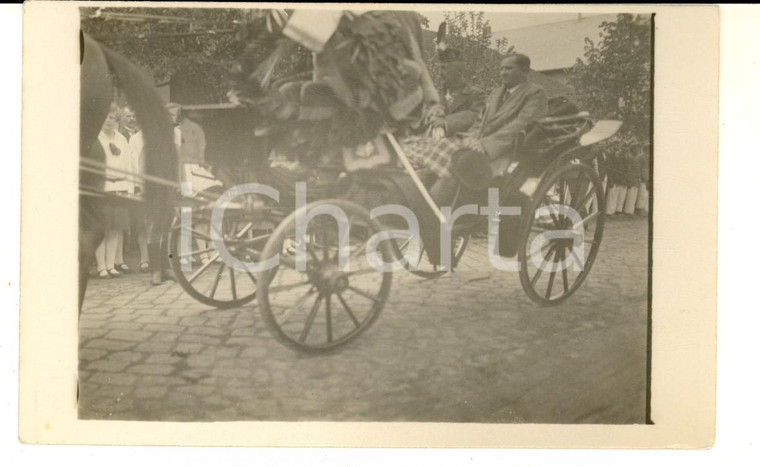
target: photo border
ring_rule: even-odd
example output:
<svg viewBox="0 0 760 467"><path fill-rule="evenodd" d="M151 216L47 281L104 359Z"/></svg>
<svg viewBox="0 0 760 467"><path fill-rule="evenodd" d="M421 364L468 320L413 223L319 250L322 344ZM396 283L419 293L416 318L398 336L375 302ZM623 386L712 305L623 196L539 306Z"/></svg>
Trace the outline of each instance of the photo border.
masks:
<svg viewBox="0 0 760 467"><path fill-rule="evenodd" d="M652 257L652 390L651 413L654 425L510 425L411 423L246 422L188 423L103 421L77 420L76 402L77 346L76 294L77 256L59 245L77 245L78 194L76 190L78 147L78 91L78 52L79 6L94 6L88 2L32 2L24 5L24 33L21 246L19 435L23 442L49 444L121 444L235 446L320 446L624 448L682 447L703 448L713 444L715 423L715 335L717 223L717 168L719 16L718 7L605 5L601 6L522 6L464 5L466 10L532 12L607 12L656 13L653 153L665 155L654 160L652 215L651 253ZM149 6L214 7L239 7L243 4L156 3ZM455 9L454 5L406 5L410 8L443 11ZM134 3L108 2L109 7L138 6ZM337 8L339 4L311 5L307 8ZM405 4L382 5L383 8L404 9ZM56 163L61 157L70 164Z"/></svg>

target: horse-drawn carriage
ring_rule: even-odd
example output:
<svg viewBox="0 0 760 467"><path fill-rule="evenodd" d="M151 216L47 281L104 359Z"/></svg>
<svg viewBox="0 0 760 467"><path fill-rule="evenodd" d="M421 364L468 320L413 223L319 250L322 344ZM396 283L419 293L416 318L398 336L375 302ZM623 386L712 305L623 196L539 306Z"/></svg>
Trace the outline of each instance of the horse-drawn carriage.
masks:
<svg viewBox="0 0 760 467"><path fill-rule="evenodd" d="M262 191L252 194L234 186L221 201L185 199L170 230L171 264L181 286L198 301L217 307L237 307L256 300L261 314L274 336L289 346L308 351L332 349L356 337L376 320L391 291L391 269L371 264L373 251L385 264L394 262L413 274L432 279L455 267L465 251L471 234L484 232L493 216L462 217L451 225L451 268L437 267L426 262L424 244L413 234L382 235L394 226L390 214L376 215L369 208L380 203L360 190L370 180L390 191L399 178L411 179L414 170L398 162L405 155L391 133L383 136L401 151L392 163L350 173L339 167L300 172L274 165L239 182L277 187L277 203ZM605 121L595 127L586 113L547 118L538 123L547 134L532 147L522 147L523 158L503 180L494 181L502 203L519 199L521 211L511 232L522 286L530 298L542 305L556 305L569 297L581 286L596 258L604 228L604 196L602 184L595 170L592 144L612 134ZM308 204L296 209L293 183L300 174ZM277 257L277 266L253 273L255 267ZM305 262L299 267L295 256L303 254ZM427 186L417 185L421 198ZM310 216L307 226L298 224ZM341 264L341 252L347 260ZM372 191L381 199L383 193Z"/></svg>
<svg viewBox="0 0 760 467"><path fill-rule="evenodd" d="M544 117L516 142L518 146L506 170L478 191L460 184L450 210L441 208L429 193L430 185L415 171L398 139L398 128L383 122L362 144L342 145L337 157L293 158L278 152L275 144L265 149L250 163L212 169L224 183L213 191L198 191L186 183L167 238L170 264L182 288L201 303L219 307L238 307L256 300L260 313L270 331L282 344L306 352L330 351L354 339L374 323L390 296L393 271L401 269L431 279L456 268L473 234L488 233L491 265L518 272L526 294L540 305L556 305L571 296L584 282L598 253L604 228L604 191L595 168L593 145L613 135L620 122L594 122L586 112L574 112ZM325 110L323 95L316 91L317 103L304 104L304 95L318 83L318 71L298 87L298 98L321 122L335 115ZM430 232L420 231L416 216L433 218L438 241L429 244ZM280 119L288 107L280 102L272 108L272 99L251 100L243 107L270 106ZM277 30L276 15L264 16L267 31ZM287 83L268 86L279 90L278 99L289 92ZM329 83L329 90L339 95L340 84ZM440 253L426 259L432 244ZM506 208L519 208L519 214Z"/></svg>

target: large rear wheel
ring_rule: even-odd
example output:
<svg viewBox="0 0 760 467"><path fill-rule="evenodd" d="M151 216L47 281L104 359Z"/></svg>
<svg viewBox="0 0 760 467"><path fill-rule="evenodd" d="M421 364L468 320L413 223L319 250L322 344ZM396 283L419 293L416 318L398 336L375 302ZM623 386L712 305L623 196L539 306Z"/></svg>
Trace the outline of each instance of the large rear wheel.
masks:
<svg viewBox="0 0 760 467"><path fill-rule="evenodd" d="M601 245L605 216L605 199L602 183L594 169L584 163L575 161L550 172L539 185L525 209L519 243L520 279L525 292L534 301L542 305L555 305L567 299L579 288L589 273Z"/></svg>
<svg viewBox="0 0 760 467"><path fill-rule="evenodd" d="M265 323L276 339L288 347L305 352L325 352L333 350L353 340L372 325L379 315L390 293L392 272L378 270L373 266L365 253L369 239L381 229L364 208L350 201L337 199L313 202L301 209L308 212L321 207L337 207L346 215L345 224L339 223L331 216L325 214L314 216L303 231L296 231L296 212L290 215L274 230L261 255L262 262L278 256L277 267L258 273L258 304ZM379 242L375 251L383 263L391 263L394 258L390 239ZM299 256L303 263L296 262Z"/></svg>

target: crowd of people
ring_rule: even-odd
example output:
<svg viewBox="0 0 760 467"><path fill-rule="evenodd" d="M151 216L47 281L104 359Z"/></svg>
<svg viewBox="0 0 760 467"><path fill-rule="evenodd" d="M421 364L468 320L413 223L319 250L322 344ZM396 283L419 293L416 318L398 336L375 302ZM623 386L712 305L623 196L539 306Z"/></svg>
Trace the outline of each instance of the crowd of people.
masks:
<svg viewBox="0 0 760 467"><path fill-rule="evenodd" d="M121 107L114 102L98 136L98 140L106 155L106 179L104 187L105 192L129 198L134 197L136 202L108 205L105 214L105 237L97 247L95 258L98 278L105 279L116 278L135 272L125 261L125 254L136 249L139 255L139 273L151 273L151 262L161 262L161 254L151 254L146 217L139 200L145 189L144 175L145 169L144 137L135 114L129 106ZM179 156L179 181L188 181L190 169L203 170L206 142L204 133L200 125L188 118L181 118L181 105L169 102L167 109L174 123L174 140ZM169 271L161 270L160 278L151 278L151 282L156 285L172 277Z"/></svg>
<svg viewBox="0 0 760 467"><path fill-rule="evenodd" d="M648 148L644 146L629 145L625 147L623 151L615 153L611 151L602 152L599 158L600 173L606 182L606 215L634 215L647 216L649 211L650 158Z"/></svg>

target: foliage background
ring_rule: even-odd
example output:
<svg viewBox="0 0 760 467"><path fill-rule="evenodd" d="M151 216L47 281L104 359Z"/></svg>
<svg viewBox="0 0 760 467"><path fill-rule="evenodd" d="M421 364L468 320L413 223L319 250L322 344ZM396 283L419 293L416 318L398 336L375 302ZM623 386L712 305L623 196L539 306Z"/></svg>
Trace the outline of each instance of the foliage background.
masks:
<svg viewBox="0 0 760 467"><path fill-rule="evenodd" d="M149 71L157 82L166 82L173 76L179 76L195 85L208 102L223 102L230 87L229 75L235 60L245 53L245 44L236 37L235 28L250 18L250 10L221 9L153 8L103 8L99 14L97 8L82 8L82 30L98 39ZM446 12L445 17L448 24L447 38L450 46L461 50L468 59L467 78L470 83L487 90L498 85L498 65L503 54L512 51L505 39L497 40L495 49L490 48L492 37L490 25L483 12ZM434 38L438 25L430 25L424 16L421 23L434 31L424 31L423 52L432 75L440 89L440 68L436 58ZM297 48L292 56L283 61L277 74L285 74L308 70L311 66L310 55L302 48ZM108 14L135 15L133 20L112 17Z"/></svg>
<svg viewBox="0 0 760 467"><path fill-rule="evenodd" d="M620 14L614 22L605 22L600 26L602 37L596 45L587 39L583 59L579 58L570 73L569 82L575 89L578 102L595 117L621 120L625 123L608 150L615 154L630 151L647 151L650 142L652 52L651 47L651 17L642 15Z"/></svg>
<svg viewBox="0 0 760 467"><path fill-rule="evenodd" d="M158 83L165 82L173 76L181 76L196 86L199 93L210 102L220 102L226 99L230 66L242 51L242 44L235 40L234 24L244 19L245 10L229 9L163 8L148 8L141 7L104 9L90 8L81 8L81 29L149 71ZM117 19L108 13L123 15ZM134 15L132 20L127 20L128 15Z"/></svg>
<svg viewBox="0 0 760 467"><path fill-rule="evenodd" d="M496 41L496 48L491 48L492 38L492 30L484 12L458 12L445 12L444 17L447 23L447 42L449 46L458 49L467 60L465 80L469 83L487 91L499 85L499 64L504 55L513 50L505 38L501 38ZM423 47L427 65L440 90L442 87L439 64L436 57L435 40L438 24L428 26L431 30L424 33L425 41Z"/></svg>

